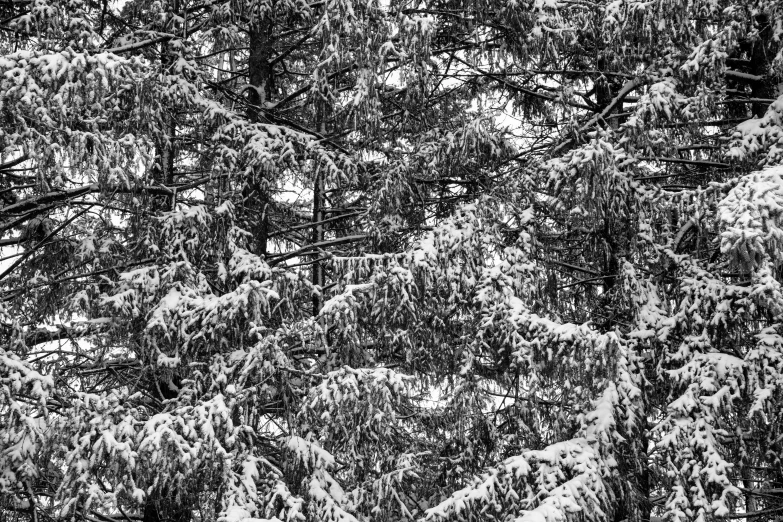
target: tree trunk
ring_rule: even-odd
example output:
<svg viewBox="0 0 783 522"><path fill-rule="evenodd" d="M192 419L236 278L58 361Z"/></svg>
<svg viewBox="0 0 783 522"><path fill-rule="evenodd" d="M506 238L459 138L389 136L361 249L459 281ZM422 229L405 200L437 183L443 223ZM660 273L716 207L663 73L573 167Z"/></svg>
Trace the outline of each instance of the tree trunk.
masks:
<svg viewBox="0 0 783 522"><path fill-rule="evenodd" d="M321 222L324 218L323 207L324 177L320 168L316 168L316 173L314 182L313 199L313 223L312 240L313 244L318 244L324 240L324 226ZM320 311L322 304L322 296L321 292L324 286L324 272L322 264L318 261L319 253L315 252L313 256L315 260L312 270L312 284L318 287L319 293L313 295L312 303L313 307L313 315L317 316Z"/></svg>
<svg viewBox="0 0 783 522"><path fill-rule="evenodd" d="M322 222L325 217L324 210L325 181L323 172L319 164L316 168L313 190L313 214L312 219L314 224L312 232L312 240L313 244L321 243L324 239L324 225ZM313 316L317 316L320 311L323 301L321 292L324 286L324 268L318 259L320 253L316 252L312 255L315 261L313 265L312 274L312 284L319 287L319 293L313 295ZM326 134L325 114L326 110L324 101L319 101L317 108L317 130L322 136Z"/></svg>
<svg viewBox="0 0 783 522"><path fill-rule="evenodd" d="M156 160L152 172L155 185L171 186L175 181L174 167L176 154L174 144L176 133L176 122L173 105L165 108L162 116L164 133L156 142ZM152 492L146 500L143 512L143 522L190 522L192 517L190 507L177 501L176 495L171 493L166 487ZM179 389L173 384L179 379L166 372L161 373L156 369L150 384L149 393L159 401L177 398ZM176 195L169 196L153 196L153 209L157 211L172 211L176 204ZM162 73L166 75L176 59L168 48L168 43L164 42L161 46L160 56ZM179 2L175 0L170 14L179 14Z"/></svg>
<svg viewBox="0 0 783 522"><path fill-rule="evenodd" d="M176 121L174 117L174 106L163 107L162 115L163 133L156 141L155 162L152 172L154 184L168 186L174 182L174 163L175 159L174 142L176 134ZM161 69L162 74L169 74L169 70L175 61L167 42L162 42L160 51ZM153 206L155 210L169 211L174 209L176 196L155 196ZM180 9L176 1L173 7L175 13Z"/></svg>
<svg viewBox="0 0 783 522"><path fill-rule="evenodd" d="M248 114L249 120L254 123L268 123L269 120L265 112L265 106L272 96L274 78L272 62L272 20L264 14L260 19L255 20L250 24L249 39L249 82L250 86L248 98L249 105ZM245 182L243 193L245 203L255 207L259 214L255 236L257 253L265 256L268 250L269 220L268 211L270 202L268 180L261 167L256 167L253 173Z"/></svg>
<svg viewBox="0 0 783 522"><path fill-rule="evenodd" d="M756 17L759 32L758 39L751 43L750 58L750 73L762 77L760 81L751 83L751 90L753 98L761 98L772 99L776 98L776 82L769 76L771 60L775 57L773 38L773 28L767 16L762 14ZM762 117L767 110L768 104L761 102L753 102L752 107L753 116Z"/></svg>

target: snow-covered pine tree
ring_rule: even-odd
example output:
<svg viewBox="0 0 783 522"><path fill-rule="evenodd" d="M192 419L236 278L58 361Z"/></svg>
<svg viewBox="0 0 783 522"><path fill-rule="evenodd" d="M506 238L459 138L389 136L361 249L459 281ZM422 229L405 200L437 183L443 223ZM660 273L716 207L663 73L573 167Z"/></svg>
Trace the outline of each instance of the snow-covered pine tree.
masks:
<svg viewBox="0 0 783 522"><path fill-rule="evenodd" d="M783 290L783 214L781 6L775 1L522 0L513 2L300 0L24 0L0 3L0 254L0 518L12 520L165 521L524 521L775 520L783 514Z"/></svg>

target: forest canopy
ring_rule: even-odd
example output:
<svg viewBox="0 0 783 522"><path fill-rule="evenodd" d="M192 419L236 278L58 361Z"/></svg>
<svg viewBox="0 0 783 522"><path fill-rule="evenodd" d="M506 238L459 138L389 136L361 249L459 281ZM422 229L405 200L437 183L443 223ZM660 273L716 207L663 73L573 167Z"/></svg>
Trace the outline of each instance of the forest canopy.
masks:
<svg viewBox="0 0 783 522"><path fill-rule="evenodd" d="M770 0L0 0L0 520L27 522L362 522L773 521L783 514L783 4Z"/></svg>

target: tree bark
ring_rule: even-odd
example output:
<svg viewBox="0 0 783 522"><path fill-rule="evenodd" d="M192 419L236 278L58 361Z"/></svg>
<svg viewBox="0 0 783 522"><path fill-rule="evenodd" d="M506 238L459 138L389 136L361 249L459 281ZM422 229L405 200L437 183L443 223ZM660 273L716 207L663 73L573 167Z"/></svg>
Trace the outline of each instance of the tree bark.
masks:
<svg viewBox="0 0 783 522"><path fill-rule="evenodd" d="M156 141L155 162L152 170L153 184L158 185L168 186L174 183L174 169L175 151L173 150L176 133L176 123L173 113L174 107L163 107L162 116L163 132ZM153 196L153 210L172 211L175 205L176 194L169 196ZM168 42L162 42L160 54L161 58L161 70L163 74L167 74L174 61L172 54L168 49ZM175 4L175 13L179 7Z"/></svg>
<svg viewBox="0 0 783 522"><path fill-rule="evenodd" d="M751 43L749 73L762 77L760 81L751 83L751 89L752 97L765 99L776 98L776 88L775 83L769 75L771 61L775 55L773 39L774 33L771 23L767 16L763 14L756 17L759 33L757 39ZM752 111L755 117L763 116L769 104L754 102L752 106Z"/></svg>
<svg viewBox="0 0 783 522"><path fill-rule="evenodd" d="M313 221L312 240L313 244L319 244L324 241L323 209L324 177L320 168L316 168L313 195ZM320 311L323 301L321 292L324 286L324 270L322 264L317 260L321 254L317 252L313 254L315 261L312 270L312 284L318 287L318 293L313 295L312 303L313 307L313 315L317 316Z"/></svg>
<svg viewBox="0 0 783 522"><path fill-rule="evenodd" d="M322 222L324 218L324 201L325 183L323 171L318 164L316 167L313 190L313 211L312 220L313 224L312 237L312 243L316 245L324 242L324 225ZM315 260L312 270L312 284L318 287L319 293L313 295L312 306L313 304L313 316L317 316L320 311L323 302L321 292L325 284L324 277L324 270L322 264L318 259L321 253L315 252L313 256ZM322 135L326 135L325 112L326 114L325 101L318 101L317 112L317 130Z"/></svg>
<svg viewBox="0 0 783 522"><path fill-rule="evenodd" d="M270 101L273 92L274 76L272 61L273 24L268 15L263 15L258 19L253 20L249 27L249 78L248 101L250 105L247 116L252 123L269 123L265 110L266 104ZM259 214L255 232L256 247L258 255L266 255L268 251L269 227L269 189L267 176L262 167L255 167L252 174L245 182L243 193L245 203L255 207Z"/></svg>

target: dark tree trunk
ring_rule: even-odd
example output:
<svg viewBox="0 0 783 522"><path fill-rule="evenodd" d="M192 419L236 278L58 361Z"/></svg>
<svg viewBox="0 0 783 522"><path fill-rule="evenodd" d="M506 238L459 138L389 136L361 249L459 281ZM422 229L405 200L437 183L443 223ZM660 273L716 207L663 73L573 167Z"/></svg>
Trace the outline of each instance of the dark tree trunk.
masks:
<svg viewBox="0 0 783 522"><path fill-rule="evenodd" d="M168 186L174 182L174 167L175 159L174 142L176 134L176 121L174 115L174 107L170 106L163 108L162 118L163 132L155 142L155 164L152 170L153 184ZM169 211L174 209L175 203L175 197L169 196L154 196L153 210ZM168 74L170 68L174 62L174 58L168 47L169 43L165 42L161 44L161 68L164 74Z"/></svg>
<svg viewBox="0 0 783 522"><path fill-rule="evenodd" d="M272 20L265 15L251 23L249 35L249 78L248 101L250 105L248 109L248 119L254 123L269 123L266 111L266 105L271 99L274 88L274 77L272 61L273 25ZM257 212L257 220L255 230L256 249L259 255L266 255L268 248L269 226L269 217L268 212L270 203L268 181L262 167L256 167L252 175L246 179L243 194L246 203Z"/></svg>
<svg viewBox="0 0 783 522"><path fill-rule="evenodd" d="M756 17L759 33L758 38L750 44L750 73L763 78L751 84L751 93L754 98L761 98L772 99L776 98L776 82L769 76L771 60L775 57L773 35L773 29L767 15L760 15ZM769 104L755 101L752 105L752 111L755 117L763 116Z"/></svg>
<svg viewBox="0 0 783 522"><path fill-rule="evenodd" d="M324 174L320 166L316 166L316 170L313 188L313 219L312 242L315 244L321 243L324 239L324 225L322 222L325 217L324 208L325 186ZM317 260L320 254L316 252L312 255L315 260L312 271L312 284L318 286L321 291L325 285L324 277L324 268L320 261ZM326 135L326 126L325 122L326 110L324 101L319 101L317 107L317 131L322 135ZM312 303L314 316L318 315L322 306L322 297L320 293L317 295L313 295Z"/></svg>
<svg viewBox="0 0 783 522"><path fill-rule="evenodd" d="M317 168L314 182L313 199L313 220L312 243L317 244L324 240L324 226L321 222L324 218L323 207L324 177L321 170ZM312 303L314 316L319 314L322 304L322 296L320 293L324 286L324 272L322 264L318 261L319 253L315 252L313 256L315 260L312 271L312 284L319 287L319 293L313 295Z"/></svg>
<svg viewBox="0 0 783 522"><path fill-rule="evenodd" d="M162 116L164 133L159 138L156 144L156 155L155 165L152 170L154 184L168 186L175 182L174 168L176 155L174 144L176 133L176 122L173 105L165 108ZM181 503L175 494L165 487L162 491L156 490L147 498L143 512L143 522L191 522L191 509L187 504ZM147 385L150 395L160 402L178 397L178 386L180 380L169 372L162 372L158 369L153 369L153 375ZM155 196L152 205L155 211L172 211L176 204L176 195L170 196ZM165 75L176 59L168 48L168 43L164 42L161 46L161 67ZM174 13L179 13L179 2L175 1L172 7Z"/></svg>

